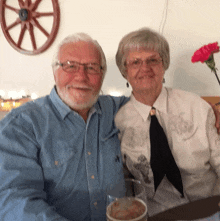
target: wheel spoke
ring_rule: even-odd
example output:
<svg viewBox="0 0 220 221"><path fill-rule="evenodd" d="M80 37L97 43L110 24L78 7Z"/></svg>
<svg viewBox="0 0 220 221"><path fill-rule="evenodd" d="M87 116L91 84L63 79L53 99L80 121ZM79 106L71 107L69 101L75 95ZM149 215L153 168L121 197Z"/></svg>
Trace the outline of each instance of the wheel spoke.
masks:
<svg viewBox="0 0 220 221"><path fill-rule="evenodd" d="M33 18L31 22L34 26L38 28L41 32L45 34L46 37L49 37L49 33L43 28L35 18Z"/></svg>
<svg viewBox="0 0 220 221"><path fill-rule="evenodd" d="M21 33L20 33L18 41L17 46L20 48L24 35L24 34L26 30L26 25L23 23L22 22L21 29Z"/></svg>
<svg viewBox="0 0 220 221"><path fill-rule="evenodd" d="M38 13L40 12L34 12L33 11L32 16L38 18L36 17L49 16L54 16L54 13L52 12Z"/></svg>
<svg viewBox="0 0 220 221"><path fill-rule="evenodd" d="M6 0L0 0L0 2L2 13L0 17L2 29L7 40L14 49L21 53L28 55L35 55L43 52L51 45L55 38L57 34L59 26L60 18L59 0L46 0L52 2L52 8L45 11L41 11L40 9L42 5L43 0L13 0L18 3L15 4L17 5L13 5ZM38 35L35 34L35 31L40 34L42 33L47 39L42 45L39 41L39 44L41 47L38 48ZM53 20L52 27L51 31L46 29L43 24L45 20ZM7 24L5 16L9 14L17 13L15 14ZM26 46L25 41L29 39L30 45L30 50L23 48ZM14 32L12 37L11 34L11 30L14 31L14 29L18 31L14 41Z"/></svg>
<svg viewBox="0 0 220 221"><path fill-rule="evenodd" d="M5 8L9 9L17 13L18 14L19 13L19 9L17 9L11 6L5 4Z"/></svg>
<svg viewBox="0 0 220 221"><path fill-rule="evenodd" d="M27 28L29 32L32 44L33 49L36 50L37 49L36 44L35 38L33 30L33 25L30 23L28 23L27 26Z"/></svg>
<svg viewBox="0 0 220 221"><path fill-rule="evenodd" d="M15 26L21 23L22 22L19 17L18 19L17 17L17 20L6 28L7 31L14 27Z"/></svg>
<svg viewBox="0 0 220 221"><path fill-rule="evenodd" d="M31 0L26 0L24 4L27 8L28 7L32 4Z"/></svg>
<svg viewBox="0 0 220 221"><path fill-rule="evenodd" d="M24 7L24 3L23 0L18 0L20 8L23 8Z"/></svg>
<svg viewBox="0 0 220 221"><path fill-rule="evenodd" d="M37 8L39 4L42 0L37 0L33 3L32 4L30 8L31 11L35 11Z"/></svg>

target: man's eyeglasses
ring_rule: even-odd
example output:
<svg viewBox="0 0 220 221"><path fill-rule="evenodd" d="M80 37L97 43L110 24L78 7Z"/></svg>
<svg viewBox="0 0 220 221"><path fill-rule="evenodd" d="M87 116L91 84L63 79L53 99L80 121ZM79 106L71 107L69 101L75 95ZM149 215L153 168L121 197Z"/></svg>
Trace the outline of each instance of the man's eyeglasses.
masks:
<svg viewBox="0 0 220 221"><path fill-rule="evenodd" d="M55 65L57 65L61 66L64 71L68 73L75 73L79 71L81 65L82 66L83 66L87 74L94 75L100 75L102 71L103 67L96 63L81 63L74 61L66 61L62 63L58 62L56 62Z"/></svg>
<svg viewBox="0 0 220 221"><path fill-rule="evenodd" d="M160 58L152 58L148 59L144 60L146 61L140 60L142 59L138 59L132 60L127 62L126 65L127 66L130 68L135 69L140 69L140 68L143 64L144 61L145 63L149 66L155 66L159 64L161 61L162 63L162 59Z"/></svg>

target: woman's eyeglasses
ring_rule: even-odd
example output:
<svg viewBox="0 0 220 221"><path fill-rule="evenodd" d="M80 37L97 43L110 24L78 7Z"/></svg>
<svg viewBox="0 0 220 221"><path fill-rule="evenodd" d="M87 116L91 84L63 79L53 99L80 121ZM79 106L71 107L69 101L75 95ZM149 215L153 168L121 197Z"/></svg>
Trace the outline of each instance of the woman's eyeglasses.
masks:
<svg viewBox="0 0 220 221"><path fill-rule="evenodd" d="M130 67L128 68L136 69L140 69L140 68L143 64L144 61L148 66L155 66L159 64L161 61L162 63L162 59L160 58L149 58L151 59L147 59L143 61L144 60L139 59L131 60L126 63L126 66Z"/></svg>

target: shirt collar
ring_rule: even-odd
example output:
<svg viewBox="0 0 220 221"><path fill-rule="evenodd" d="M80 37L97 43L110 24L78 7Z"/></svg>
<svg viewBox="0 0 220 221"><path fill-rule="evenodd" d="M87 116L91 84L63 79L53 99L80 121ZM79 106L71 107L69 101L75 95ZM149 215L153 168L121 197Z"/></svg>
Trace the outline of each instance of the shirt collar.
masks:
<svg viewBox="0 0 220 221"><path fill-rule="evenodd" d="M152 107L148 105L146 105L136 100L136 99L132 93L131 96L130 100L139 114L141 115L144 120L145 121L146 121L149 115L150 111ZM153 106L155 107L157 111L165 113L167 113L167 92L166 88L162 87L161 93L160 94L155 102Z"/></svg>
<svg viewBox="0 0 220 221"><path fill-rule="evenodd" d="M160 94L155 102L153 106L159 111L166 114L167 113L167 109L168 101L167 103L168 97L168 92L166 88L164 87L163 86Z"/></svg>
<svg viewBox="0 0 220 221"><path fill-rule="evenodd" d="M54 88L52 90L50 94L50 98L53 104L56 108L60 114L62 118L62 119L66 119L65 118L69 113L73 111L73 112L78 113L74 111L68 106L68 105L64 103L57 93L56 88L56 86L54 86ZM91 106L90 112L89 110L89 115L91 115L95 112L98 112L96 113L101 114L101 110L100 106L97 101L92 108Z"/></svg>

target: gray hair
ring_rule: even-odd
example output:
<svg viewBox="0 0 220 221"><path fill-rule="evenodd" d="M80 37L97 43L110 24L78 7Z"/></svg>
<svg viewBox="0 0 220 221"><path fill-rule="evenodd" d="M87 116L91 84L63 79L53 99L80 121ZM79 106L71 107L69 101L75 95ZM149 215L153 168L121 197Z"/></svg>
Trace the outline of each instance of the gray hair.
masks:
<svg viewBox="0 0 220 221"><path fill-rule="evenodd" d="M103 72L103 76L104 76L107 70L106 58L101 46L99 44L96 40L92 39L88 34L84 33L76 33L72 35L70 35L68 36L61 41L57 48L53 57L52 64L53 71L55 71L57 67L56 65L55 65L57 61L58 63L58 55L61 47L66 44L71 43L75 43L80 41L92 43L98 50L100 54L101 58L101 64Z"/></svg>
<svg viewBox="0 0 220 221"><path fill-rule="evenodd" d="M167 41L163 36L156 32L148 28L143 28L136 31L131 32L123 37L120 42L118 48L115 59L116 59L116 63L122 75L126 78L126 59L129 51L133 49L138 50L142 48L146 49L147 50L153 50L159 53L160 57L162 58L163 64L164 69L167 70L169 66L170 62L170 60L169 45Z"/></svg>

